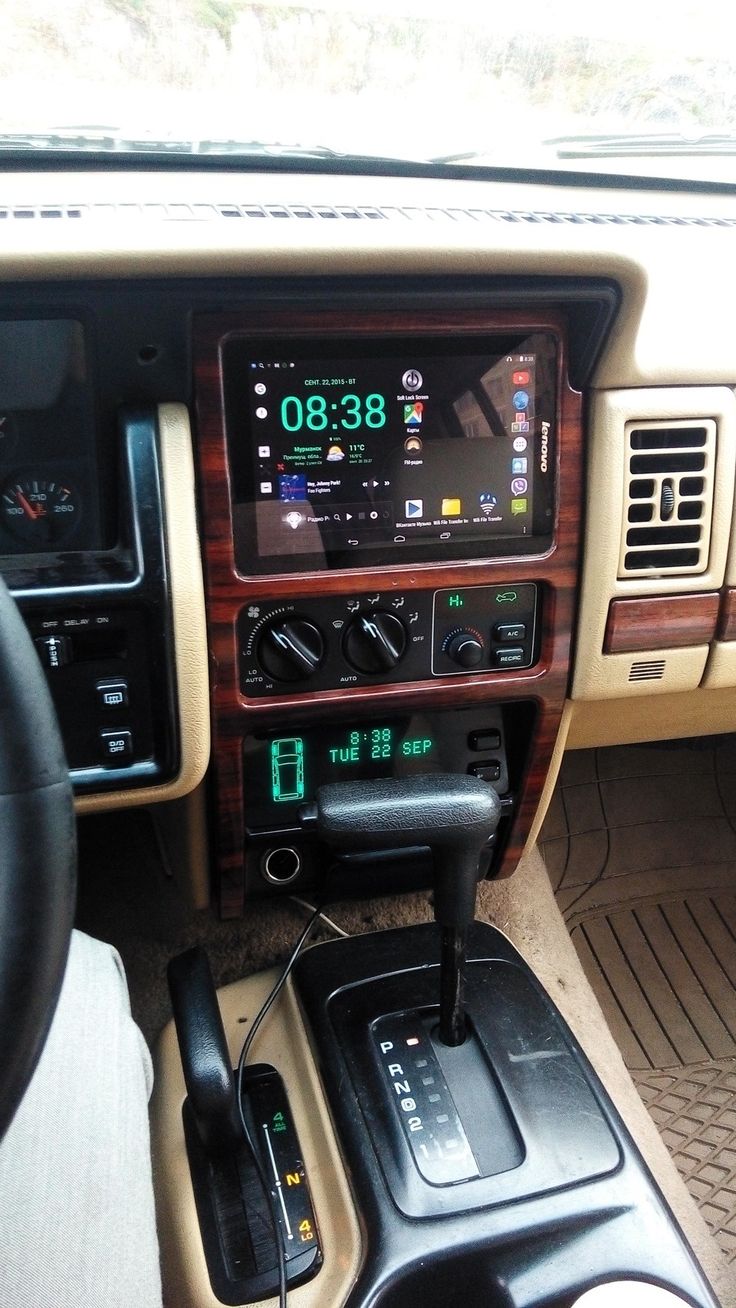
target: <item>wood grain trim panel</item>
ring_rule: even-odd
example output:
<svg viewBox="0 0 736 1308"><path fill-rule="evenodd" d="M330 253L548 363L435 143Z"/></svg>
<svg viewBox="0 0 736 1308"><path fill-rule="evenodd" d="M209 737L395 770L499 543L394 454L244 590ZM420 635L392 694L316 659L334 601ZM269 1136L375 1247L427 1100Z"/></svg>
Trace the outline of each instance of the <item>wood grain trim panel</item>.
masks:
<svg viewBox="0 0 736 1308"><path fill-rule="evenodd" d="M603 653L613 654L688 647L709 643L715 636L720 597L718 591L698 594L612 600L610 605L604 638Z"/></svg>
<svg viewBox="0 0 736 1308"><path fill-rule="evenodd" d="M492 308L431 309L412 306L397 297L396 308L379 310L314 307L305 300L276 308L256 304L240 313L198 315L194 324L194 366L210 653L212 666L213 750L217 803L216 850L220 913L227 917L243 913L245 816L242 738L250 730L299 726L324 719L325 713L354 716L524 700L533 702L537 709L528 765L518 790L516 813L499 874L510 875L522 854L542 793L569 684L571 640L575 622L579 579L582 488L581 396L568 385L566 365L566 318L549 308L514 312ZM545 554L523 558L481 559L450 564L423 564L267 578L239 576L235 563L221 363L223 341L234 332L254 339L334 337L337 350L345 336L467 336L469 345L479 334L550 330L559 340L557 434L557 500L553 545ZM428 589L474 584L509 584L524 581L537 582L542 599L542 634L539 662L530 669L401 684L364 685L310 694L285 693L267 700L244 700L238 682L236 622L241 606L265 591L276 597L369 592L401 584L405 588Z"/></svg>
<svg viewBox="0 0 736 1308"><path fill-rule="evenodd" d="M719 620L717 637L719 641L736 641L736 588L727 588L722 593L721 607Z"/></svg>

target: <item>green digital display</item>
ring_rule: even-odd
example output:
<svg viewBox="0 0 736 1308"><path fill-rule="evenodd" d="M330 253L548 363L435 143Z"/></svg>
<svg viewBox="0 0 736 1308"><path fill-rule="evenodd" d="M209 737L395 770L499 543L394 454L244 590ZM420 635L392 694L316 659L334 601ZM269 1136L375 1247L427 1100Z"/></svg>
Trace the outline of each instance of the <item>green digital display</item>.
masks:
<svg viewBox="0 0 736 1308"><path fill-rule="evenodd" d="M271 791L273 803L291 803L303 800L305 796L304 773L304 742L302 737L290 737L274 739L270 744L271 766Z"/></svg>
<svg viewBox="0 0 736 1308"><path fill-rule="evenodd" d="M392 759L393 753L394 730L390 727L376 727L363 730L352 730L347 733L343 741L337 741L327 749L327 755L330 763L334 765L353 764L361 764L368 760Z"/></svg>
<svg viewBox="0 0 736 1308"><path fill-rule="evenodd" d="M379 762L383 760L392 760L397 754L405 758L425 757L434 747L434 739L428 735L398 740L396 730L388 725L363 729L353 729L346 733L344 739L338 739L327 748L327 757L330 765L336 768L355 765L361 766L368 762Z"/></svg>
<svg viewBox="0 0 736 1308"><path fill-rule="evenodd" d="M401 754L405 757L421 757L427 755L434 747L435 741L430 737L425 736L412 739L403 740L401 747Z"/></svg>
<svg viewBox="0 0 736 1308"><path fill-rule="evenodd" d="M464 597L459 593L454 593L448 596L448 607L452 609L460 608L464 606Z"/></svg>
<svg viewBox="0 0 736 1308"><path fill-rule="evenodd" d="M305 727L296 734L251 738L249 750L247 797L251 811L259 811L259 825L296 821L298 806L313 799L321 784L418 775L437 770L440 761L441 747L439 737L426 716L418 715L375 724L358 722L320 727Z"/></svg>

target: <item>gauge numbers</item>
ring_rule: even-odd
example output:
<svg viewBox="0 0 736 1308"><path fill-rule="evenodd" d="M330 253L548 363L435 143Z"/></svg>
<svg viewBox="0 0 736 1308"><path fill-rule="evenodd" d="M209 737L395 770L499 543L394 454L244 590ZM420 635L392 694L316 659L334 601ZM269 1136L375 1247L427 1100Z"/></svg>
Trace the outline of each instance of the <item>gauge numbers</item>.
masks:
<svg viewBox="0 0 736 1308"><path fill-rule="evenodd" d="M78 495L68 480L23 475L7 479L0 493L0 510L3 524L13 536L28 543L30 548L39 550L53 546L71 534L77 524L81 507Z"/></svg>

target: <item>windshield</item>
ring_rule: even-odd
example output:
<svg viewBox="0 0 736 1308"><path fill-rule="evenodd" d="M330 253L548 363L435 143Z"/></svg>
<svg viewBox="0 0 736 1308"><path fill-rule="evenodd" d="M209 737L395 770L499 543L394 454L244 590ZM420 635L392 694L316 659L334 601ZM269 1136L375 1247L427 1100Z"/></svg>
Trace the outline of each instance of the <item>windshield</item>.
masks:
<svg viewBox="0 0 736 1308"><path fill-rule="evenodd" d="M487 0L333 0L289 4L238 0L0 0L0 148L167 151L182 142L195 153L255 153L261 145L387 157L540 169L565 168L736 181L736 59L731 46L731 7L721 0L709 5L614 0L604 8L584 0L527 0L521 5L496 5Z"/></svg>

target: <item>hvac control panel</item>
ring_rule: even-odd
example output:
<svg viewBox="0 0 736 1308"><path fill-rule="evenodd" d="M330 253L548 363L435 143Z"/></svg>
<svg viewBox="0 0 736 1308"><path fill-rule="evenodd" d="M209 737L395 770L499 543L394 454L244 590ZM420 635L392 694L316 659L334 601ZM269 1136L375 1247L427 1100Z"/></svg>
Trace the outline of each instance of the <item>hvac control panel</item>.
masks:
<svg viewBox="0 0 736 1308"><path fill-rule="evenodd" d="M254 600L241 610L237 624L241 692L248 697L261 697L299 689L319 690L338 689L352 685L414 681L529 668L538 659L538 588L534 582L499 586L458 587L419 592L392 590L352 596L334 595L290 601Z"/></svg>

